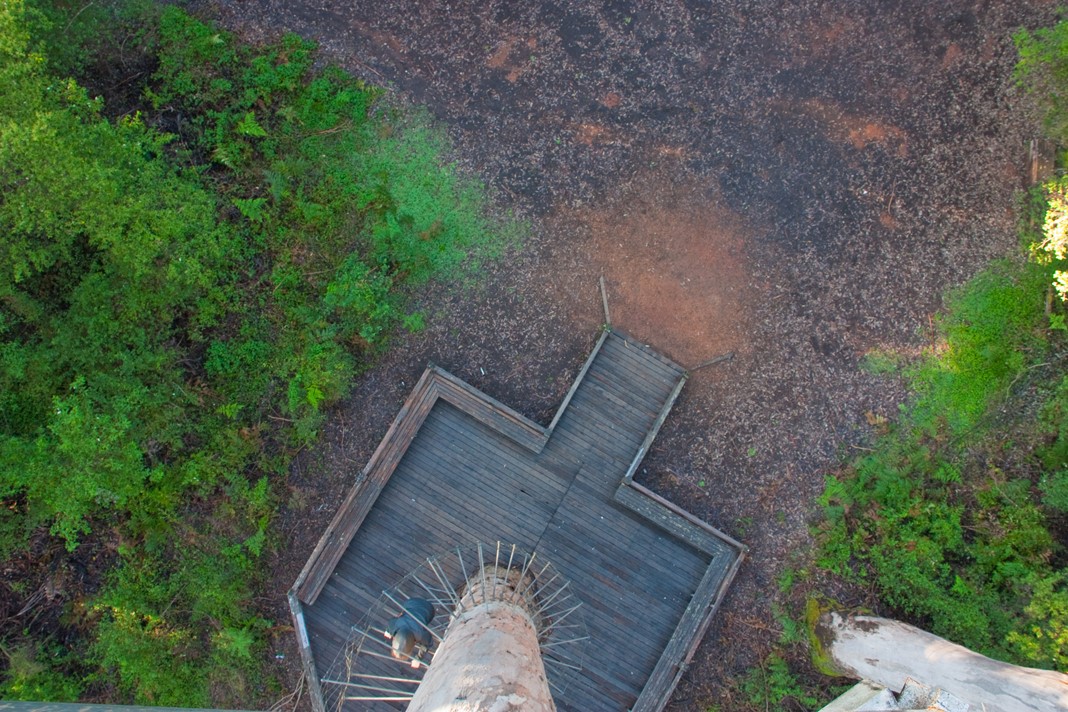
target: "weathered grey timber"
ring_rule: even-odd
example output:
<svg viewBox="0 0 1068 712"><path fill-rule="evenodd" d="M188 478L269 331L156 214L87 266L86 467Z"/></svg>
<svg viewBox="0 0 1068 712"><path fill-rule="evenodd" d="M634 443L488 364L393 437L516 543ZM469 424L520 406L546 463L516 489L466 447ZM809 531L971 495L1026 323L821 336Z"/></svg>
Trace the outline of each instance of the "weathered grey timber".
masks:
<svg viewBox="0 0 1068 712"><path fill-rule="evenodd" d="M320 679L340 655L351 628L388 588L433 555L477 541L508 541L542 556L570 581L590 637L585 667L555 699L558 709L580 712L656 711L662 709L693 654L745 553L742 545L634 482L633 476L686 380L685 370L654 351L618 333L606 329L549 427L542 427L434 366L425 372L339 510L289 595L315 707L324 710ZM362 704L361 709L393 709L399 703Z"/></svg>
<svg viewBox="0 0 1068 712"><path fill-rule="evenodd" d="M846 615L832 611L821 616L815 631L821 646L834 666L847 676L871 681L896 692L901 690L909 679L947 691L973 708L997 712L1062 712L1068 709L1068 675L1054 671L1023 667L997 661L908 624L879 617Z"/></svg>

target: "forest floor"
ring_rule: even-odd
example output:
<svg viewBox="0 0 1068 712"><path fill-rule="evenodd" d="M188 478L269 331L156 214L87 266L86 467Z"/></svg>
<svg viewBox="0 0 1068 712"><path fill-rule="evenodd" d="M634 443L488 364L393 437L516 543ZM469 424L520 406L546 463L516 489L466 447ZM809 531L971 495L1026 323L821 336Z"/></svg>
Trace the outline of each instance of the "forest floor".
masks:
<svg viewBox="0 0 1068 712"><path fill-rule="evenodd" d="M401 2L397 0L233 0L208 3L225 25L254 40L291 29L320 43L328 59L428 110L453 137L458 165L484 180L499 202L533 225L525 247L493 266L474 290L436 289L421 295L430 326L418 334L401 335L332 416L320 447L301 456L289 480L291 498L277 525L285 545L272 563L281 621L286 615L283 594L429 360L529 416L547 423L598 335L602 314L597 278L606 277L614 325L690 367L729 350L735 359L694 373L637 477L641 482L750 546L748 558L668 709L699 710L717 697L724 680L761 660L776 637L772 611L779 575L807 550L825 475L864 446L876 416L893 417L904 394L900 382L864 371L861 358L872 350L918 354L942 294L1015 246L1016 192L1024 186L1027 142L1037 129L1012 83L1012 31L1050 23L1056 3L1039 0L741 1ZM284 651L295 677L296 649Z"/></svg>

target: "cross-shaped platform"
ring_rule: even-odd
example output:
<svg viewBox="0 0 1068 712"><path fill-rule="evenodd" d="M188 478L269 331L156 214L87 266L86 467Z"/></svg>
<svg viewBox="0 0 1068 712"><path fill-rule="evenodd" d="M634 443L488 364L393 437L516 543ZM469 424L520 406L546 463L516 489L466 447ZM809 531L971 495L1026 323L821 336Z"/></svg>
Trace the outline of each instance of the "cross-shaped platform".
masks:
<svg viewBox="0 0 1068 712"><path fill-rule="evenodd" d="M632 480L633 476L687 379L685 370L662 355L617 332L605 330L548 428L537 424L434 366L426 370L336 515L291 591L290 599L316 712L325 711L323 679L343 654L351 629L393 584L437 553L476 542L507 541L546 559L570 582L570 591L582 604L582 618L589 637L583 667L554 698L559 710L581 712L663 709L744 556L745 547Z"/></svg>

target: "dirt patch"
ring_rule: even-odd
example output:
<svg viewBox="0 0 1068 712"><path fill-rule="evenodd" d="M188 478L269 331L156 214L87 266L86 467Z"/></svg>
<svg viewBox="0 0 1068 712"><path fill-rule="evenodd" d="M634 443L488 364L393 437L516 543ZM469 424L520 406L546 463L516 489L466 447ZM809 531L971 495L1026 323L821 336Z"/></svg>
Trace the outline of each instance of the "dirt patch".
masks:
<svg viewBox="0 0 1068 712"><path fill-rule="evenodd" d="M941 63L941 67L945 70L950 68L955 64L962 59L963 52L958 43L953 42L948 45L944 53Z"/></svg>
<svg viewBox="0 0 1068 712"><path fill-rule="evenodd" d="M795 104L776 102L772 105L778 110L810 117L821 123L827 136L834 141L847 144L858 151L873 145L890 146L902 159L908 155L907 136L902 129L885 123L874 118L850 113L838 105L830 102L812 99Z"/></svg>
<svg viewBox="0 0 1068 712"><path fill-rule="evenodd" d="M532 37L522 41L517 38L508 38L501 42L497 48L486 61L486 66L492 69L504 71L506 80L513 84L517 82L522 74L530 68L533 57L533 53L537 48L537 39Z"/></svg>
<svg viewBox="0 0 1068 712"><path fill-rule="evenodd" d="M580 211L578 217L588 224L591 235L581 259L605 277L613 325L668 354L683 366L693 367L719 354L749 349L747 326L751 290L745 250L748 234L741 218L711 201L701 201L660 189L650 193L642 190L616 206Z"/></svg>
<svg viewBox="0 0 1068 712"><path fill-rule="evenodd" d="M897 229L900 225L889 210L880 213L879 218L880 224L885 228L891 230Z"/></svg>
<svg viewBox="0 0 1068 712"><path fill-rule="evenodd" d="M611 129L603 125L589 122L584 122L572 126L571 130L575 140L587 146L592 146L596 144L603 144L617 141L617 136Z"/></svg>

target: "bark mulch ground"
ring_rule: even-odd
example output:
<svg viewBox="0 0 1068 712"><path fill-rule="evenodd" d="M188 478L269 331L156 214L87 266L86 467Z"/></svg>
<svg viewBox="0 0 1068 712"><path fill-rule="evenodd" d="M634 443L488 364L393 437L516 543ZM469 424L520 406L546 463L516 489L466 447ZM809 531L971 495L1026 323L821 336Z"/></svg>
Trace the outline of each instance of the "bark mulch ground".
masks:
<svg viewBox="0 0 1068 712"><path fill-rule="evenodd" d="M274 563L279 604L322 530L427 362L432 360L528 415L547 423L592 345L602 320L597 278L605 275L616 325L690 366L730 350L734 360L695 373L640 472L640 481L751 546L749 558L672 702L672 710L700 710L719 696L724 681L762 659L775 635L771 606L778 595L776 579L808 545L824 476L871 437L869 419L893 415L903 395L899 382L865 372L859 362L872 349L917 353L942 294L1015 245L1014 192L1024 186L1027 140L1037 131L1011 81L1014 29L1050 23L1056 3L1037 0L728 1L404 2L397 0L236 0L211 3L226 25L256 40L290 29L319 42L331 60L429 110L455 139L457 163L481 178L504 205L533 223L526 248L495 265L475 291L432 290L422 296L431 324L423 333L398 337L390 354L361 378L354 395L333 414L321 447L303 457L290 477L291 503L278 525L290 544ZM280 637L291 671L296 671L294 646Z"/></svg>

